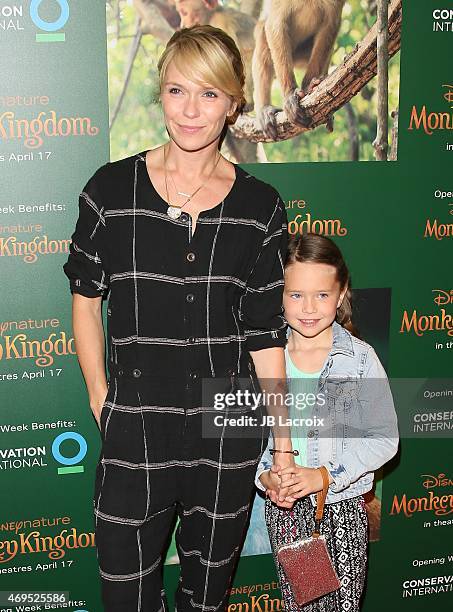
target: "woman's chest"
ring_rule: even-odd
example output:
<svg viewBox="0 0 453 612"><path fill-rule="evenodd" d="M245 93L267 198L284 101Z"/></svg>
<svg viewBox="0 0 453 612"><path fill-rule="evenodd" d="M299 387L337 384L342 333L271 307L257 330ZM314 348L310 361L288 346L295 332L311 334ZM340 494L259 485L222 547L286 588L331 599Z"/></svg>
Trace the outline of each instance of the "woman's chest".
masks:
<svg viewBox="0 0 453 612"><path fill-rule="evenodd" d="M195 232L193 226L193 220L189 214L183 212L178 219L171 219L164 211L138 207L127 209L118 209L106 211L106 258L109 275L122 274L132 271L136 274L155 273L184 278L196 275L227 276L244 283L258 257L264 236L265 226L250 215L236 216L217 210L207 211L208 214L201 213L198 217Z"/></svg>

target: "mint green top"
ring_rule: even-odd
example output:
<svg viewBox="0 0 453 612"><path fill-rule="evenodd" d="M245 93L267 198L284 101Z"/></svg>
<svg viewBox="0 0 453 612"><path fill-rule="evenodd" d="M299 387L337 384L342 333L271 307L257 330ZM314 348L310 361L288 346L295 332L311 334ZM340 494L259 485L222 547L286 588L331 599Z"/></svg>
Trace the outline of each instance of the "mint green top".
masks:
<svg viewBox="0 0 453 612"><path fill-rule="evenodd" d="M286 372L288 383L288 391L296 401L291 403L289 407L289 418L292 419L310 418L310 406L304 408L302 403L297 406L298 398L302 399L302 394L305 395L309 393L316 395L319 377L322 371L307 373L297 368L291 359L288 349L285 347ZM307 465L306 449L307 445L306 427L303 425L298 425L291 428L291 435L293 450L299 450L299 456L295 458L296 463L300 465Z"/></svg>

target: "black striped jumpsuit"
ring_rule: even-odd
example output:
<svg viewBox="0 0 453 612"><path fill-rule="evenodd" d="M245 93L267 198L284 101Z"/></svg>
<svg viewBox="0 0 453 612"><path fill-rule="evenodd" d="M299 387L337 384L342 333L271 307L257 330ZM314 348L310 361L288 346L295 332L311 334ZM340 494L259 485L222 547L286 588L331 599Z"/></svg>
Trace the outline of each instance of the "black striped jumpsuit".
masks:
<svg viewBox="0 0 453 612"><path fill-rule="evenodd" d="M282 314L283 268L287 239L287 221L284 203L274 188L235 165L236 178L228 195L215 207L200 213L193 236L191 215L184 213L175 221L167 215L167 204L158 194L149 178L143 153L101 167L88 182L79 198L79 214L64 272L70 280L70 290L88 297L107 296L108 393L101 414L102 449L96 472L94 502L97 551L105 612L155 612L168 609L162 581L162 566L166 545L177 515L180 519L176 540L181 572L175 599L178 612L224 610L228 599L228 591L245 533L253 493L255 469L267 443L268 429L243 437L217 426L215 436L204 435L204 424L213 414L212 396L205 392L206 381L218 380L223 392L243 378L253 386L258 383L250 352L286 344L286 325Z"/></svg>

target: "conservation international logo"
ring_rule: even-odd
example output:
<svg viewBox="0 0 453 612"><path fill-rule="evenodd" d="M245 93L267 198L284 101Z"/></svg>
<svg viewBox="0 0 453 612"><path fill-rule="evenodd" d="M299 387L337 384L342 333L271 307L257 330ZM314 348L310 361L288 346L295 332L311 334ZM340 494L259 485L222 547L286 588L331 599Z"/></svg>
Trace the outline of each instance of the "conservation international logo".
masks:
<svg viewBox="0 0 453 612"><path fill-rule="evenodd" d="M30 5L30 15L33 22L40 31L36 33L36 42L65 42L65 32L62 30L68 21L70 13L69 4L67 0L52 0L51 4L57 5L58 16L52 18L42 17L41 13L44 7L40 5L49 6L49 0L31 0Z"/></svg>

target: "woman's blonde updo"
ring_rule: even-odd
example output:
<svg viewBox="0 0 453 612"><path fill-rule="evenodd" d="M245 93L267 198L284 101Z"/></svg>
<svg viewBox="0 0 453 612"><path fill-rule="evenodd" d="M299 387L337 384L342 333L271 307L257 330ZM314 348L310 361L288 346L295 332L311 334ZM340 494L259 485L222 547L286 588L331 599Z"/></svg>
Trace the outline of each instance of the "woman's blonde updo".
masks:
<svg viewBox="0 0 453 612"><path fill-rule="evenodd" d="M175 32L168 42L166 47L158 62L159 82L161 92L169 63L173 62L177 69L190 80L202 84L208 84L219 89L237 103L236 111L225 119L227 124L233 124L241 113L246 103L244 95L245 71L240 52L234 40L223 30L209 25L196 25L189 28L184 28Z"/></svg>

